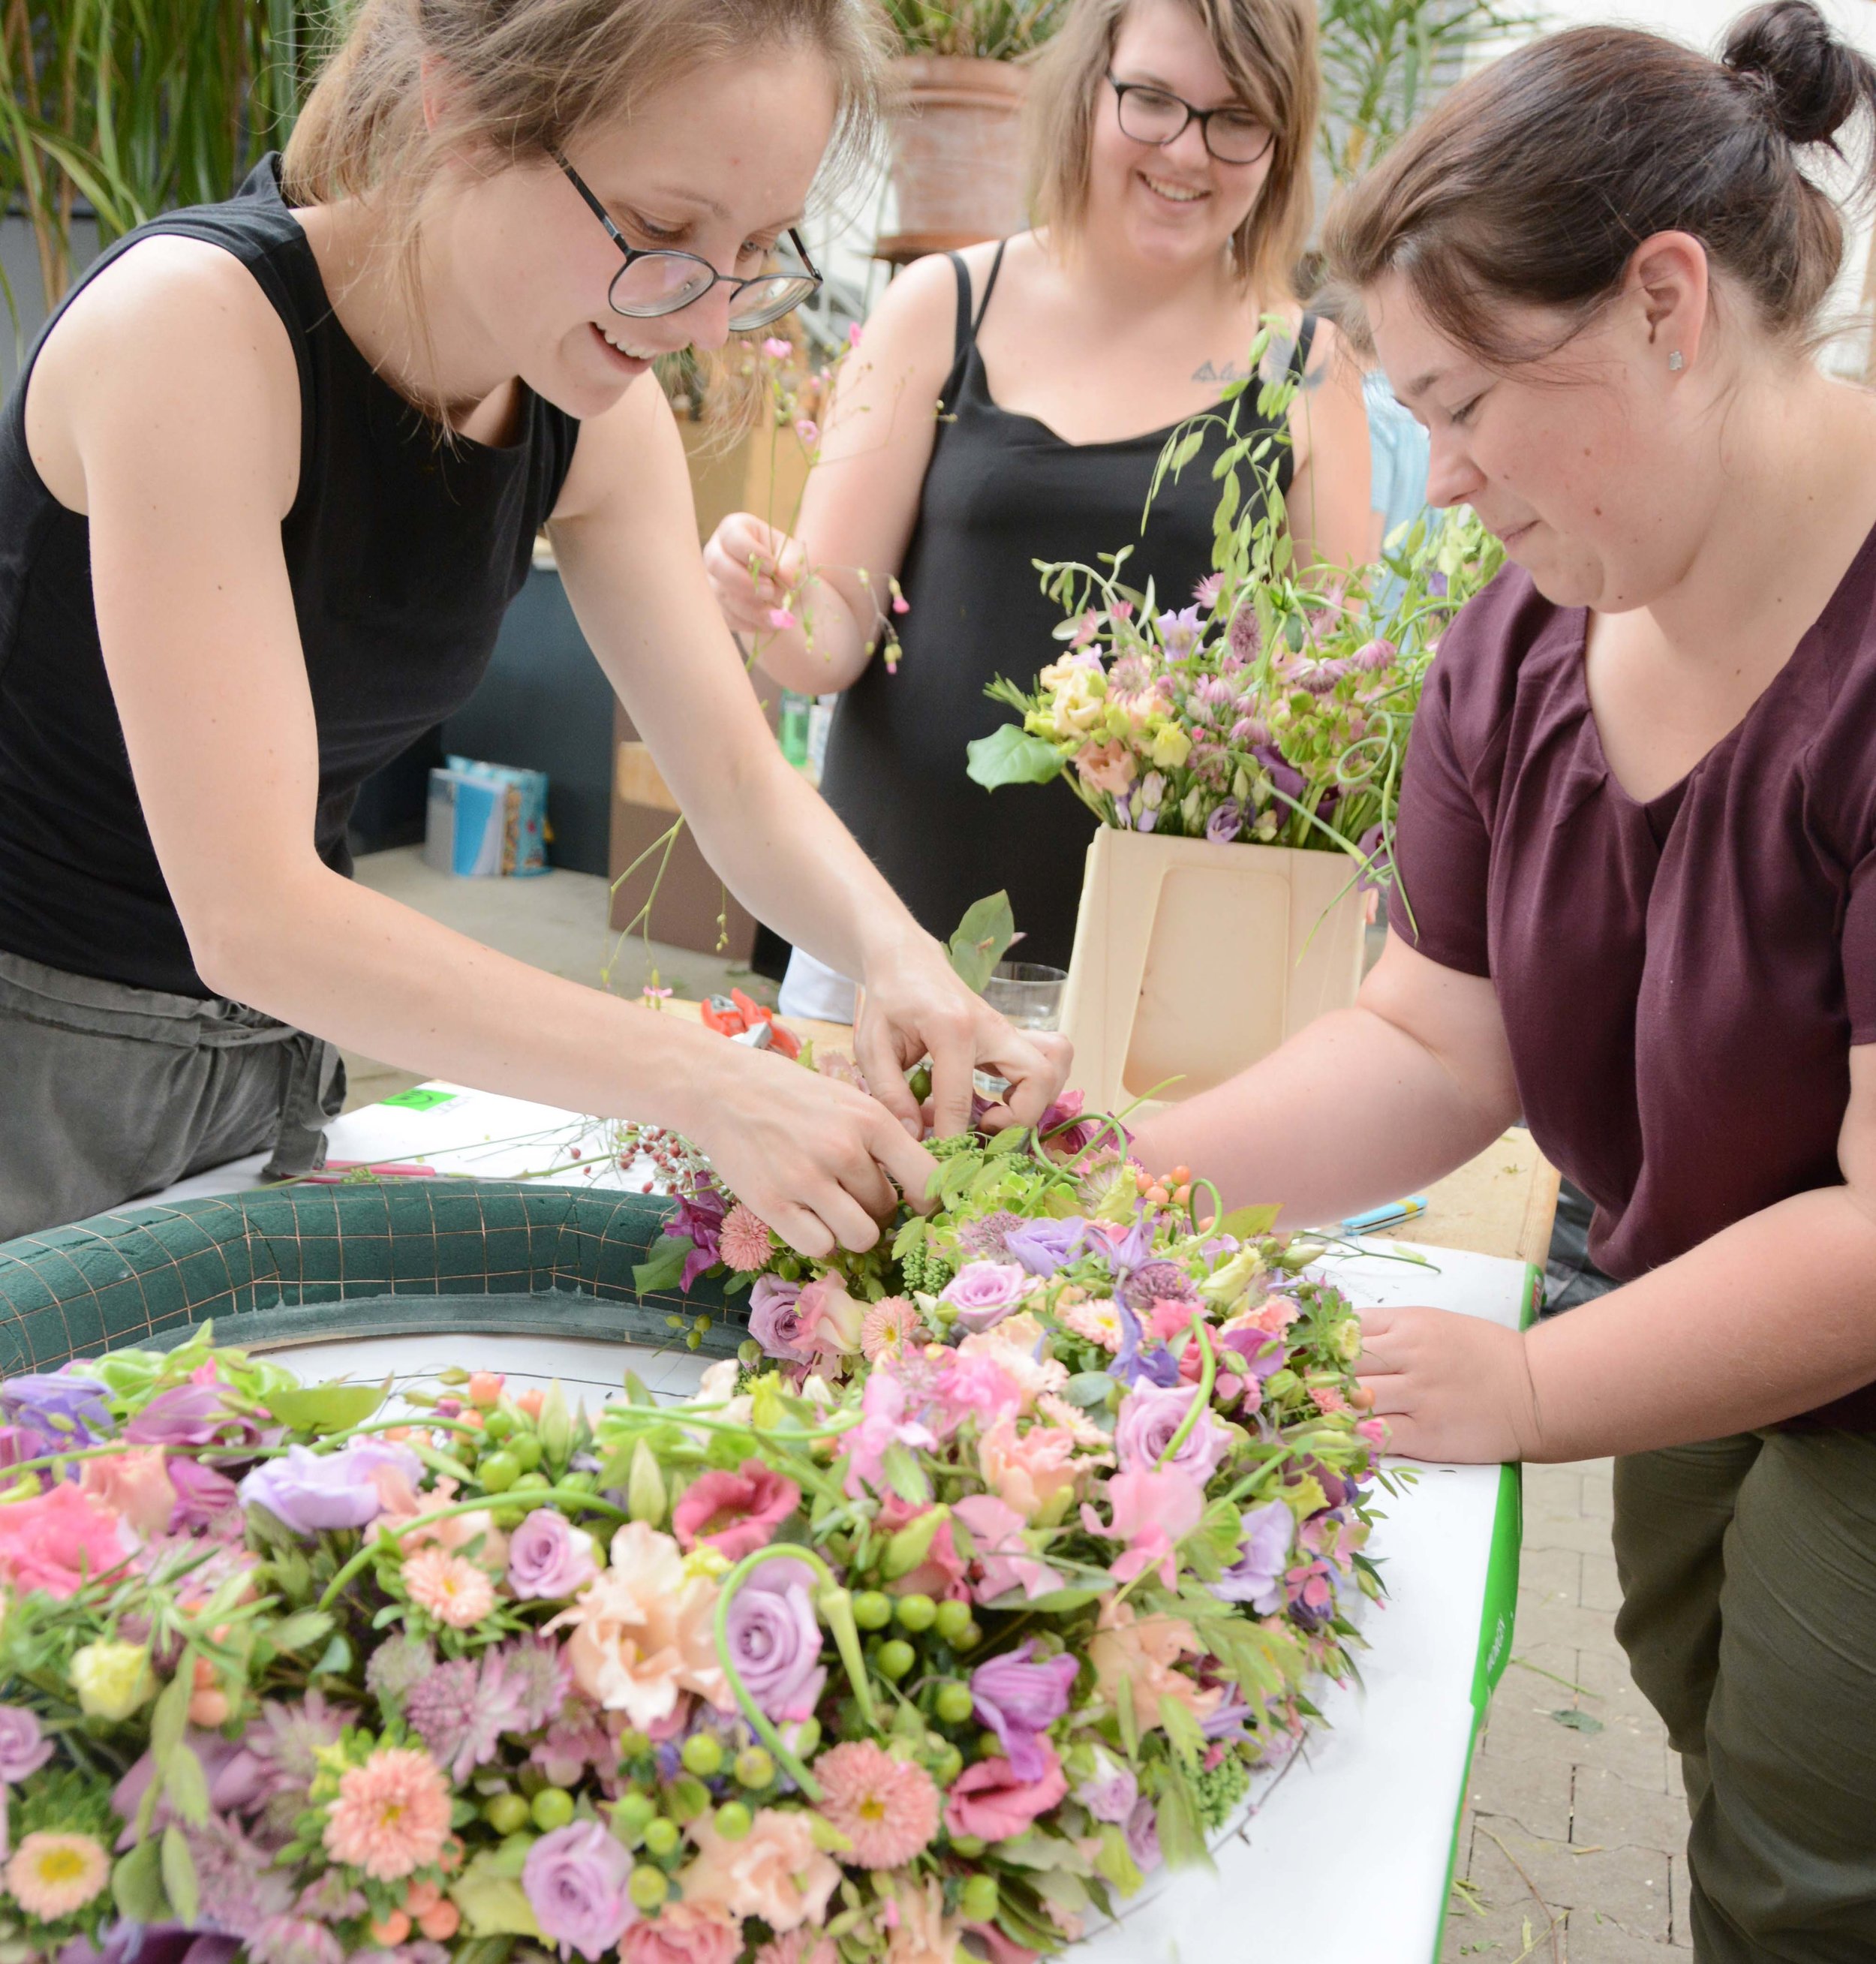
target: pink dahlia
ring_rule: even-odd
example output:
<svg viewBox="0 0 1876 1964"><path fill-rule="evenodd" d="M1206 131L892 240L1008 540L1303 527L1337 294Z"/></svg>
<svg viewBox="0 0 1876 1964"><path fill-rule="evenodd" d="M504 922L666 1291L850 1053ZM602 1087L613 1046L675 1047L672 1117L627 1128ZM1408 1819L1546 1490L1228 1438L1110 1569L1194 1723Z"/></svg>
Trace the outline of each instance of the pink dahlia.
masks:
<svg viewBox="0 0 1876 1964"><path fill-rule="evenodd" d="M770 1228L749 1207L739 1202L730 1210L720 1228L719 1246L721 1257L731 1269L742 1273L761 1270L774 1252L774 1244Z"/></svg>
<svg viewBox="0 0 1876 1964"><path fill-rule="evenodd" d="M853 1843L851 1862L869 1869L893 1869L910 1862L928 1847L938 1828L939 1794L928 1773L915 1763L896 1759L872 1741L840 1744L819 1756L812 1769L824 1792L820 1812Z"/></svg>
<svg viewBox="0 0 1876 1964"><path fill-rule="evenodd" d="M451 1792L441 1770L427 1754L409 1748L382 1747L341 1776L338 1796L329 1805L322 1843L335 1860L361 1869L376 1881L395 1881L437 1862L448 1837L451 1817Z"/></svg>

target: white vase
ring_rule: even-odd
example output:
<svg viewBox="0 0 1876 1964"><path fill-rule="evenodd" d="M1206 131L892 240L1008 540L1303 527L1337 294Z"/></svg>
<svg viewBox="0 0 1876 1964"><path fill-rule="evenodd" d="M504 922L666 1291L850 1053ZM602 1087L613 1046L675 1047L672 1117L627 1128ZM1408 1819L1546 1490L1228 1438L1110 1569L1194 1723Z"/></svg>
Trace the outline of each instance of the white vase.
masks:
<svg viewBox="0 0 1876 1964"><path fill-rule="evenodd" d="M1061 1027L1076 1046L1070 1085L1085 1092L1089 1109L1115 1111L1150 1093L1154 1102L1180 1100L1220 1083L1270 1052L1314 1017L1353 1003L1361 977L1366 908L1352 859L1341 852L1156 836L1102 826L1089 846Z"/></svg>

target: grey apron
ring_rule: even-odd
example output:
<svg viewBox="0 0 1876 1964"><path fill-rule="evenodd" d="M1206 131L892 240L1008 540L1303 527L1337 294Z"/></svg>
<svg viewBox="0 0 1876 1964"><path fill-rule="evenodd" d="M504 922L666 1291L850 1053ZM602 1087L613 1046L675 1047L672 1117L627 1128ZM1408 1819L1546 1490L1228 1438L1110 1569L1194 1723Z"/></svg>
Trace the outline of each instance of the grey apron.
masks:
<svg viewBox="0 0 1876 1964"><path fill-rule="evenodd" d="M0 952L0 1241L101 1212L208 1168L271 1146L265 1179L289 1179L319 1169L325 1160L324 1123L343 1109L345 1070L335 1046L252 1009L216 997L205 1000L74 975Z"/></svg>

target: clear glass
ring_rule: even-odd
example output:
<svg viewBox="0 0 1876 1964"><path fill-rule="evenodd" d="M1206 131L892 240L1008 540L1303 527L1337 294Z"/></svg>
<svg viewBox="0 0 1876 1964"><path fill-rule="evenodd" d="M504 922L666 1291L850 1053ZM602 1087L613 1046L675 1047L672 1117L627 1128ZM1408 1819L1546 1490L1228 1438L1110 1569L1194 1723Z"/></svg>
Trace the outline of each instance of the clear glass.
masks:
<svg viewBox="0 0 1876 1964"><path fill-rule="evenodd" d="M1052 1031L1059 1029L1066 972L1045 964L1006 961L999 964L983 989L983 999L1017 1028Z"/></svg>
<svg viewBox="0 0 1876 1964"><path fill-rule="evenodd" d="M1137 85L1118 85L1119 123L1123 133L1134 141L1161 147L1175 141L1193 117L1200 120L1204 140L1211 154L1220 162L1245 165L1259 161L1272 142L1274 132L1247 111L1225 109L1197 112L1179 97Z"/></svg>

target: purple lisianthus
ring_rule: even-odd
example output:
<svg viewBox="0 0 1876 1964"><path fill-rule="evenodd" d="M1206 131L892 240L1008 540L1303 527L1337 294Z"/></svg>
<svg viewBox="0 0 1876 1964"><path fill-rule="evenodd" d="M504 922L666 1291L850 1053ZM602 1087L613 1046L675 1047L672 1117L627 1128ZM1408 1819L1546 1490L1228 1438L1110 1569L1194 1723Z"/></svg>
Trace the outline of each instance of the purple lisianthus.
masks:
<svg viewBox="0 0 1876 1964"><path fill-rule="evenodd" d="M57 1953L57 1964L232 1964L241 1953L245 1939L237 1935L200 1933L181 1924L140 1924L119 1920L109 1925L101 1951L82 1936L73 1939Z"/></svg>
<svg viewBox="0 0 1876 1964"><path fill-rule="evenodd" d="M1032 1285L1031 1272L1018 1263L977 1261L964 1266L941 1292L940 1300L951 1305L957 1312L957 1321L973 1333L989 1330L1016 1309Z"/></svg>
<svg viewBox="0 0 1876 1964"><path fill-rule="evenodd" d="M726 1198L713 1184L701 1183L693 1194L681 1196L669 1230L672 1235L688 1237L693 1244L692 1252L686 1257L680 1286L688 1291L698 1277L720 1260L720 1234L728 1210Z"/></svg>
<svg viewBox="0 0 1876 1964"><path fill-rule="evenodd" d="M507 1577L515 1595L523 1599L564 1600L572 1597L595 1578L597 1571L589 1536L575 1529L563 1514L542 1507L530 1513L510 1538Z"/></svg>
<svg viewBox="0 0 1876 1964"><path fill-rule="evenodd" d="M1050 1763L1041 1744L1041 1735L1066 1712L1078 1666L1074 1657L1062 1654L1040 1664L1030 1661L1036 1645L1031 1638L1013 1652L990 1660L973 1671L970 1682L977 1717L996 1733L1005 1749L1013 1773L1022 1781L1039 1780Z"/></svg>
<svg viewBox="0 0 1876 1964"><path fill-rule="evenodd" d="M1284 1593L1283 1580L1294 1539L1295 1517L1288 1505L1282 1500L1274 1500L1243 1513L1240 1518L1243 1536L1237 1558L1217 1581L1207 1585L1211 1593L1225 1601L1249 1603L1257 1614L1268 1615L1282 1609Z"/></svg>
<svg viewBox="0 0 1876 1964"><path fill-rule="evenodd" d="M290 1446L284 1456L261 1462L243 1478L238 1491L243 1505L261 1504L297 1532L308 1536L327 1529L361 1528L376 1519L383 1507L374 1475L380 1467L400 1471L413 1485L422 1478L422 1464L407 1447L367 1437L351 1443L338 1452L321 1455L303 1446Z"/></svg>
<svg viewBox="0 0 1876 1964"><path fill-rule="evenodd" d="M810 1332L804 1325L797 1308L803 1285L765 1273L758 1277L751 1290L749 1321L750 1333L768 1356L803 1364L810 1362L815 1354Z"/></svg>
<svg viewBox="0 0 1876 1964"><path fill-rule="evenodd" d="M825 1684L827 1672L819 1663L823 1638L813 1603L813 1576L805 1562L780 1558L762 1564L742 1584L726 1612L726 1632L730 1654L749 1693L770 1719L799 1721L813 1715Z"/></svg>
<svg viewBox="0 0 1876 1964"><path fill-rule="evenodd" d="M235 1482L221 1471L184 1453L168 1455L164 1465L178 1498L169 1523L172 1531L204 1528L239 1507L239 1493Z"/></svg>
<svg viewBox="0 0 1876 1964"><path fill-rule="evenodd" d="M1031 1220L1005 1234L1003 1244L1007 1252L1030 1275L1045 1278L1053 1275L1083 1251L1089 1227L1085 1218L1077 1216L1060 1220L1047 1218Z"/></svg>
<svg viewBox="0 0 1876 1964"><path fill-rule="evenodd" d="M1139 1797L1137 1780L1131 1769L1097 1748L1095 1773L1076 1789L1073 1798L1096 1819L1115 1824L1124 1824L1130 1820Z"/></svg>
<svg viewBox="0 0 1876 1964"><path fill-rule="evenodd" d="M1162 1859L1157 1829L1156 1804L1148 1796L1139 1796L1124 1828L1130 1855L1143 1873L1149 1873L1160 1866Z"/></svg>
<svg viewBox="0 0 1876 1964"><path fill-rule="evenodd" d="M124 1437L132 1443L165 1445L204 1444L213 1439L230 1416L224 1408L223 1390L219 1383L200 1384L192 1382L173 1387L156 1397L125 1426Z"/></svg>
<svg viewBox="0 0 1876 1964"><path fill-rule="evenodd" d="M35 1455L88 1446L114 1433L116 1429L103 1386L94 1379L76 1373L24 1375L0 1383L0 1417L34 1435L40 1443Z"/></svg>
<svg viewBox="0 0 1876 1964"><path fill-rule="evenodd" d="M1138 1383L1121 1404L1114 1433L1117 1455L1124 1471L1156 1468L1169 1443L1191 1410L1198 1388L1180 1384L1169 1388ZM1201 1486L1211 1480L1233 1444L1230 1433L1206 1407L1166 1465L1192 1476Z"/></svg>
<svg viewBox="0 0 1876 1964"><path fill-rule="evenodd" d="M37 1717L30 1710L18 1706L0 1706L0 1786L18 1783L42 1767L53 1754L53 1744L43 1738Z"/></svg>
<svg viewBox="0 0 1876 1964"><path fill-rule="evenodd" d="M595 1964L611 1950L637 1917L627 1890L634 1864L632 1856L599 1821L587 1820L544 1834L530 1849L522 1869L521 1884L542 1934L550 1941L576 1950Z"/></svg>
<svg viewBox="0 0 1876 1964"><path fill-rule="evenodd" d="M1243 829L1242 807L1237 799L1227 798L1214 809L1206 823L1205 837L1212 843L1229 843L1236 839Z"/></svg>
<svg viewBox="0 0 1876 1964"><path fill-rule="evenodd" d="M1284 1366L1287 1352L1280 1338L1253 1327L1244 1327L1220 1333L1216 1340L1220 1352L1230 1352L1243 1360L1242 1371L1262 1381Z"/></svg>

